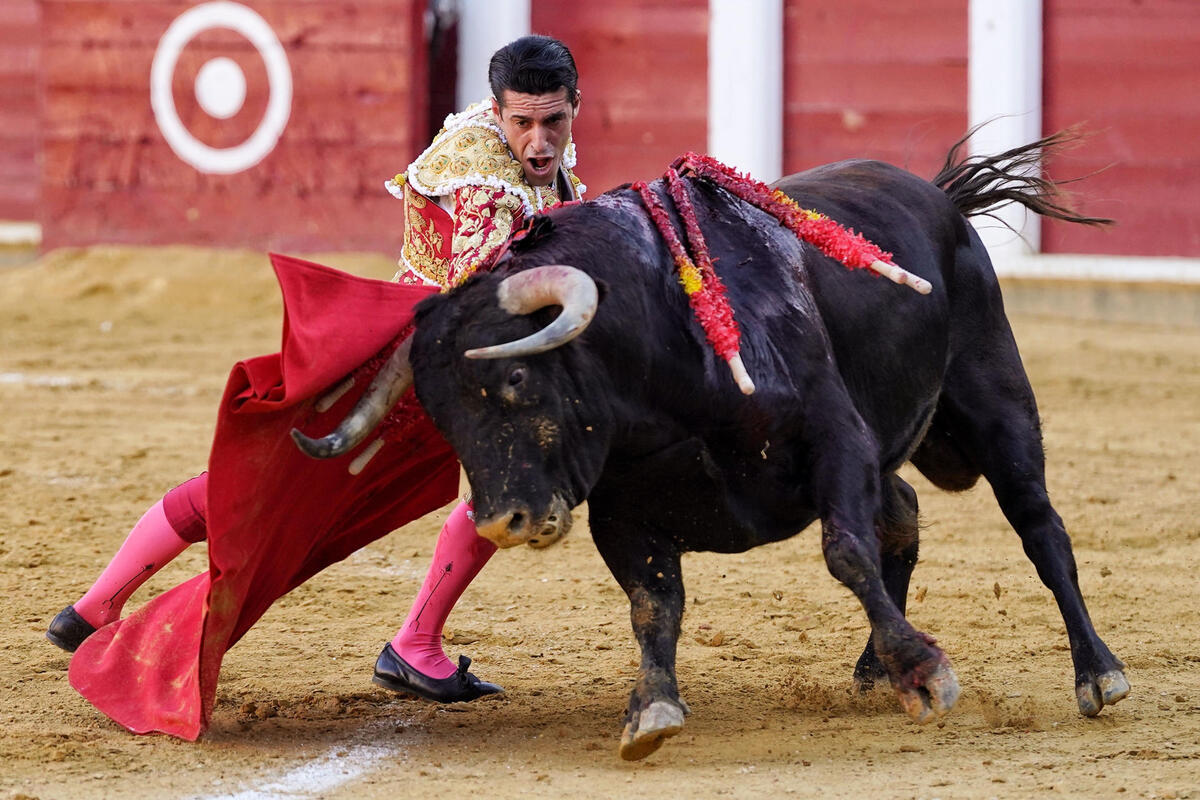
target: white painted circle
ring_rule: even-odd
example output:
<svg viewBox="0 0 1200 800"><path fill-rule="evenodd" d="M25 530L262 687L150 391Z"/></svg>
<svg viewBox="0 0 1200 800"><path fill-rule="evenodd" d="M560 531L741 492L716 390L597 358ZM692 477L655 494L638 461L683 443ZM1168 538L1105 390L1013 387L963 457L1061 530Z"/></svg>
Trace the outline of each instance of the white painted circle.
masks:
<svg viewBox="0 0 1200 800"><path fill-rule="evenodd" d="M246 95L246 81L244 73L235 61L226 57L219 57L206 62L197 73L195 84L195 92L197 100L205 112L218 119L227 119L236 115L242 108Z"/></svg>
<svg viewBox="0 0 1200 800"><path fill-rule="evenodd" d="M175 19L160 40L152 64L150 79L151 104L158 125L170 147L183 160L202 172L213 174L233 174L254 166L273 150L289 119L292 97L292 77L289 63L281 43L266 21L254 11L240 4L223 0L196 5ZM175 69L182 50L194 37L205 31L219 28L230 29L246 37L262 57L266 68L270 89L267 107L260 125L245 142L230 148L213 148L196 139L185 127L179 117L172 94L172 83Z"/></svg>

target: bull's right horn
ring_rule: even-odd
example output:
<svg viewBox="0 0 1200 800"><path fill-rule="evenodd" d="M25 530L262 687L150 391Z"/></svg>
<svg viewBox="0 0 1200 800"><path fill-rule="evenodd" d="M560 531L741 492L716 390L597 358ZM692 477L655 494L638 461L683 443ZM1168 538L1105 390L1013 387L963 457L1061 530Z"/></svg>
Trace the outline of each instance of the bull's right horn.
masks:
<svg viewBox="0 0 1200 800"><path fill-rule="evenodd" d="M500 307L514 315L524 315L550 305L562 305L562 312L546 327L520 339L486 347L467 350L464 355L473 359L491 359L529 355L556 348L580 335L592 320L599 302L599 294L595 281L586 272L567 265L545 265L511 275L502 280L497 290L497 299Z"/></svg>
<svg viewBox="0 0 1200 800"><path fill-rule="evenodd" d="M312 439L293 427L291 435L301 451L313 458L326 459L341 455L355 448L377 426L413 383L413 376L409 358L413 339L410 335L400 344L377 374L354 408L332 433L319 439Z"/></svg>

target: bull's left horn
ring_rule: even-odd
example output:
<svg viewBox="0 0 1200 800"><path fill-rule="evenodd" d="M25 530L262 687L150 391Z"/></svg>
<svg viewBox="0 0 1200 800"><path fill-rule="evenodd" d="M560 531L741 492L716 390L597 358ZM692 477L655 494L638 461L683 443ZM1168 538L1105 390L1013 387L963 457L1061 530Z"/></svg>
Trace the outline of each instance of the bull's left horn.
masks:
<svg viewBox="0 0 1200 800"><path fill-rule="evenodd" d="M325 459L336 457L348 452L362 442L384 417L413 383L412 370L409 361L412 339L410 335L400 344L377 374L354 408L332 433L318 439L308 437L297 429L292 429L291 436L301 451L312 458Z"/></svg>
<svg viewBox="0 0 1200 800"><path fill-rule="evenodd" d="M568 265L546 265L512 275L502 280L497 290L497 299L500 307L512 314L524 315L547 306L560 305L564 309L548 326L524 338L487 347L466 350L464 356L474 359L491 359L522 356L543 352L560 346L580 335L593 318L598 304L598 291L595 282L587 273Z"/></svg>

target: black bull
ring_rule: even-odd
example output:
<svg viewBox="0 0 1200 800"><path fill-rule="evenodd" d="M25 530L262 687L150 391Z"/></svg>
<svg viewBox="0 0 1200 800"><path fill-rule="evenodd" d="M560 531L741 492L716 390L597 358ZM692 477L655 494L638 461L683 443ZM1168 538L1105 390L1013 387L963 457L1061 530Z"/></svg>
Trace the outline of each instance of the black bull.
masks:
<svg viewBox="0 0 1200 800"><path fill-rule="evenodd" d="M887 678L908 714L920 723L946 713L958 697L958 683L943 652L905 619L906 594L918 551L917 497L895 471L907 460L939 488L960 492L984 476L1064 618L1074 663L1078 706L1089 717L1129 692L1122 663L1097 636L1081 595L1069 536L1047 495L1039 418L987 251L966 218L1012 198L1043 215L1092 224L1054 202L1053 184L1023 171L1056 137L991 159L957 160L957 145L932 183L883 162L846 161L786 177L776 185L804 208L820 211L894 254L894 262L931 282L933 292L924 296L865 271L850 271L799 240L775 219L703 180L689 179L695 210L742 332L741 354L758 391L743 396L702 333L675 275L674 262L635 192L625 188L550 213L489 272L421 304L410 357L418 398L459 455L471 483L481 533L509 544L569 526L569 509L587 500L593 542L631 602L632 627L643 655L627 712L620 754L641 758L681 729L687 708L676 691L675 660L685 602L679 555L687 551L737 552L794 535L820 519L826 566L862 601L872 635L853 672L860 687ZM590 275L602 289L594 319L578 338L547 352L514 358L466 359L463 351L525 337L554 318L553 309L514 315L497 306L497 286L508 275L546 264L568 264Z"/></svg>

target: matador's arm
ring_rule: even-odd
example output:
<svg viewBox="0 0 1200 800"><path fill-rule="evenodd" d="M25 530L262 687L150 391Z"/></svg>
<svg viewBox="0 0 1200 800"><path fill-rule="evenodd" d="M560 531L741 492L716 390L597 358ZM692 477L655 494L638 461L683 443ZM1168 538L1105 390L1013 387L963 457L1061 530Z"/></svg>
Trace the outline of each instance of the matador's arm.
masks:
<svg viewBox="0 0 1200 800"><path fill-rule="evenodd" d="M496 249L506 241L525 214L520 199L504 189L490 186L472 186L459 189L455 194L456 206L447 286L456 286L485 264Z"/></svg>

